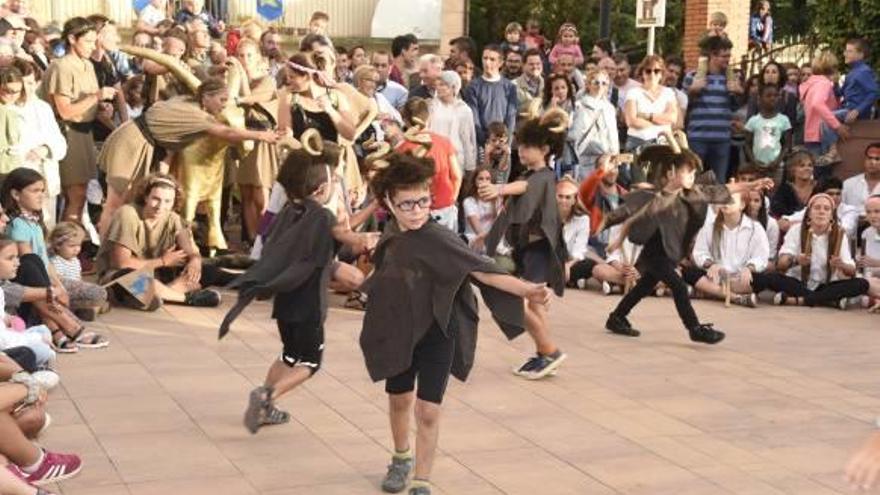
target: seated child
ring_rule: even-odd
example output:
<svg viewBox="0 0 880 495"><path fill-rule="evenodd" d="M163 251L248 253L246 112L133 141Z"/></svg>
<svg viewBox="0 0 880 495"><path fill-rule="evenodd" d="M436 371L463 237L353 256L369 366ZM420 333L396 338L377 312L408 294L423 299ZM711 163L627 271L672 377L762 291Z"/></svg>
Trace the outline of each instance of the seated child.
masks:
<svg viewBox="0 0 880 495"><path fill-rule="evenodd" d="M77 316L86 321L93 321L99 310L107 305L107 292L105 288L99 285L83 281L81 273L81 266L78 258L84 238L84 231L77 225L71 222L60 222L52 230L49 235L49 260L56 272L64 288L70 296L71 306Z"/></svg>

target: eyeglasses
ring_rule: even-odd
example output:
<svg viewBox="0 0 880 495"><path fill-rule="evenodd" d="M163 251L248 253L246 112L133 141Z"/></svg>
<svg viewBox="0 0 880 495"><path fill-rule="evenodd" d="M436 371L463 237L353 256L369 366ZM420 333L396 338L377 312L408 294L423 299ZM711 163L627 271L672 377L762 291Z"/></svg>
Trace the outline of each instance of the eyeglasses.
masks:
<svg viewBox="0 0 880 495"><path fill-rule="evenodd" d="M646 74L650 74L652 73L655 75L659 75L663 74L663 69L656 68L654 69L646 69L642 72Z"/></svg>
<svg viewBox="0 0 880 495"><path fill-rule="evenodd" d="M560 200L571 200L575 199L576 195L574 194L567 195L563 194L557 194L557 199Z"/></svg>
<svg viewBox="0 0 880 495"><path fill-rule="evenodd" d="M421 211L422 210L429 208L432 203L430 196L425 196L415 200L405 200L395 204L395 207L402 211L407 212L413 211L417 205Z"/></svg>

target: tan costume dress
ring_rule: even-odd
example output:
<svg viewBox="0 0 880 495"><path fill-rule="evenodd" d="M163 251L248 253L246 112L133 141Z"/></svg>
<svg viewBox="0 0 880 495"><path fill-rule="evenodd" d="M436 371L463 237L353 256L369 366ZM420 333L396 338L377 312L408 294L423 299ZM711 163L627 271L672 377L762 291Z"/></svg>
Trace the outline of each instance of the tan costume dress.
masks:
<svg viewBox="0 0 880 495"><path fill-rule="evenodd" d="M98 161L101 168L107 175L107 182L118 194L125 194L133 182L149 174L155 147L165 148L171 151L180 151L203 135L206 130L217 124L217 120L189 98L185 97L179 97L166 101L158 102L149 108L142 117L125 123L115 130L107 139L101 151Z"/></svg>
<svg viewBox="0 0 880 495"><path fill-rule="evenodd" d="M255 142L253 150L240 160L236 182L240 185L256 186L271 189L279 168L277 148L274 144L263 142ZM245 110L245 121L247 129L256 130L272 130L277 124L277 115L278 103L276 98L268 102L251 105L242 105ZM252 92L263 92L276 89L272 78L267 76L255 81L252 87Z"/></svg>
<svg viewBox="0 0 880 495"><path fill-rule="evenodd" d="M107 232L103 239L96 261L96 266L99 279L103 284L109 281L120 268L112 266L111 252L116 245L120 245L130 250L134 257L142 260L159 258L170 248L177 246L177 237L180 232L186 230L180 216L176 213L172 212L152 229L148 228L142 216L140 207L130 204L126 204L117 210L114 214Z"/></svg>
<svg viewBox="0 0 880 495"><path fill-rule="evenodd" d="M60 124L69 145L67 154L60 164L61 186L84 185L97 176L97 152L92 134L92 123L96 117L97 104L90 107L73 121L65 121ZM71 53L53 61L48 68L42 80L41 96L48 101L53 101L49 96L67 96L74 105L100 91L92 62L88 59L82 59Z"/></svg>

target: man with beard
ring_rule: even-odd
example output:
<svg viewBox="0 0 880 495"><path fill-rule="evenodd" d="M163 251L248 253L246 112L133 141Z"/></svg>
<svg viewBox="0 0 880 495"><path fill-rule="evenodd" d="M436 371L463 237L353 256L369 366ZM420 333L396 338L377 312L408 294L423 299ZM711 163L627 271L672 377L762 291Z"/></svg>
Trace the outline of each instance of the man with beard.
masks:
<svg viewBox="0 0 880 495"><path fill-rule="evenodd" d="M505 55L504 69L503 73L506 78L513 81L523 74L523 53L513 50L508 50Z"/></svg>

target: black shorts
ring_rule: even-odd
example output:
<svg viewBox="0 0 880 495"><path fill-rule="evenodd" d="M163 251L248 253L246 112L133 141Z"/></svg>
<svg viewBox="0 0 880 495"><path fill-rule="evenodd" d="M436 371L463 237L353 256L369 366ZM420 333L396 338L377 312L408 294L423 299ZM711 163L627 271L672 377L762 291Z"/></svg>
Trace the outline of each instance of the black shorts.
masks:
<svg viewBox="0 0 880 495"><path fill-rule="evenodd" d="M549 280L549 269L552 262L552 256L551 247L549 241L545 239L542 239L531 243L521 250L515 252L515 259L518 275L525 280L536 283L547 283Z"/></svg>
<svg viewBox="0 0 880 495"><path fill-rule="evenodd" d="M417 343L412 356L412 363L409 369L402 373L386 380L385 389L387 393L392 395L407 393L414 390L416 379L418 379L417 397L423 401L440 404L445 394L452 365L455 348L455 340L454 336L447 337L436 323L435 323L424 337Z"/></svg>
<svg viewBox="0 0 880 495"><path fill-rule="evenodd" d="M277 320L277 325L283 345L283 350L280 360L290 367L301 366L309 368L312 375L317 372L321 365L324 346L324 333L323 324L318 320L295 322Z"/></svg>

